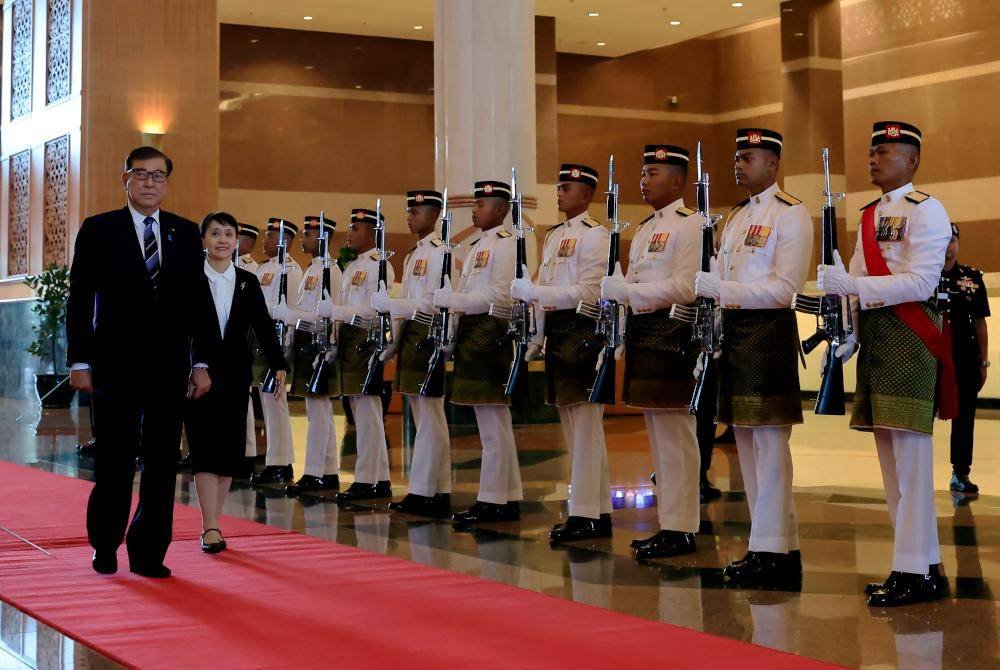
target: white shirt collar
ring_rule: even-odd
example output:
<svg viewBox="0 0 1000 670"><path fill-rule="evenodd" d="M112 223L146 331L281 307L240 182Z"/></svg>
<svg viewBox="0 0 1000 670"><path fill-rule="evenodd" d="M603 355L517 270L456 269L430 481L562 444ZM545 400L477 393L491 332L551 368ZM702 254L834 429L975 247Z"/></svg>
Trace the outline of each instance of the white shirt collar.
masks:
<svg viewBox="0 0 1000 670"><path fill-rule="evenodd" d="M881 200L885 203L889 203L897 201L914 190L912 182L910 182L883 195Z"/></svg>
<svg viewBox="0 0 1000 670"><path fill-rule="evenodd" d="M575 224L582 223L583 220L588 217L589 213L586 209L584 212L566 220L564 223L568 229Z"/></svg>
<svg viewBox="0 0 1000 670"><path fill-rule="evenodd" d="M684 205L683 197L681 197L655 212L656 217L663 217L670 213L672 213Z"/></svg>
<svg viewBox="0 0 1000 670"><path fill-rule="evenodd" d="M208 260L205 260L204 265L204 270L208 280L214 283L221 280L225 280L230 283L234 282L236 273L234 265L231 261L226 270L221 273L217 271L209 264Z"/></svg>
<svg viewBox="0 0 1000 670"><path fill-rule="evenodd" d="M133 221L136 226L145 226L145 220L146 216L137 211L133 206L131 202L128 202L127 205ZM158 225L160 221L160 210L158 208L151 216L155 221Z"/></svg>
<svg viewBox="0 0 1000 670"><path fill-rule="evenodd" d="M766 189L758 194L750 197L750 201L752 204L765 203L772 199L776 193L781 189L776 181L775 183L770 186Z"/></svg>

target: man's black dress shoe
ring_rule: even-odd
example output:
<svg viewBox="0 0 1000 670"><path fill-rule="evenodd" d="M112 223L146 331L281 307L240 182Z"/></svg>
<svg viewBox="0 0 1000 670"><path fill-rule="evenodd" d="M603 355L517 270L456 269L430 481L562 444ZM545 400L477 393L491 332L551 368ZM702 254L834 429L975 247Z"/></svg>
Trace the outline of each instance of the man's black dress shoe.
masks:
<svg viewBox="0 0 1000 670"><path fill-rule="evenodd" d="M250 482L252 486L271 486L292 484L294 480L293 470L292 465L271 466L267 466L261 471L251 475Z"/></svg>
<svg viewBox="0 0 1000 670"><path fill-rule="evenodd" d="M691 554L696 551L695 536L691 533L668 530L661 531L648 542L635 550L635 558L640 560L654 558L661 558Z"/></svg>
<svg viewBox="0 0 1000 670"><path fill-rule="evenodd" d="M757 585L762 587L795 588L801 585L802 572L800 552L796 551L786 554L767 552L748 552L747 556L742 559L731 564L724 569L723 575L728 585L737 586Z"/></svg>
<svg viewBox="0 0 1000 670"><path fill-rule="evenodd" d="M451 516L450 505L450 494L436 494L431 497L414 494L408 494L399 501L393 502L388 505L390 510L421 516L433 518L447 518Z"/></svg>
<svg viewBox="0 0 1000 670"><path fill-rule="evenodd" d="M720 498L722 494L721 490L713 486L711 482L704 475L701 479L699 488L700 502L705 503Z"/></svg>
<svg viewBox="0 0 1000 670"><path fill-rule="evenodd" d="M941 572L940 565L933 565L929 567L928 573L931 579L930 588L935 599L940 599L947 596L949 589L947 580ZM883 583L870 583L865 586L864 592L866 596L871 595L879 590L892 590L896 588L895 583L899 576L905 574L899 572L893 571Z"/></svg>
<svg viewBox="0 0 1000 670"><path fill-rule="evenodd" d="M83 456L92 456L96 451L96 438L91 438L88 442L82 443L76 445L76 451Z"/></svg>
<svg viewBox="0 0 1000 670"><path fill-rule="evenodd" d="M550 543L559 543L611 537L611 527L610 514L605 518L595 519L577 516L569 516L566 522L552 529L549 535Z"/></svg>
<svg viewBox="0 0 1000 670"><path fill-rule="evenodd" d="M970 494L979 492L979 487L970 480L968 474L961 474L953 473L950 484L950 490L962 493L968 493Z"/></svg>
<svg viewBox="0 0 1000 670"><path fill-rule="evenodd" d="M497 504L480 501L476 501L469 509L452 515L452 520L461 524L472 524L515 521L519 520L519 501L511 501L505 504Z"/></svg>
<svg viewBox="0 0 1000 670"><path fill-rule="evenodd" d="M389 481L381 481L374 484L358 482L351 483L347 490L336 495L336 502L339 504L344 504L352 502L356 500L364 500L382 498L392 498L391 485Z"/></svg>
<svg viewBox="0 0 1000 670"><path fill-rule="evenodd" d="M646 538L639 538L633 539L630 543L630 549L637 549L646 544L656 539L660 535L658 533Z"/></svg>
<svg viewBox="0 0 1000 670"><path fill-rule="evenodd" d="M204 531L201 536L201 548L203 552L213 554L222 552L227 548L227 544L222 535L221 531L217 528L211 528ZM214 530L219 536L219 541L209 543L205 541L205 535Z"/></svg>
<svg viewBox="0 0 1000 670"><path fill-rule="evenodd" d="M339 490L340 486L339 474L324 474L322 478L324 490Z"/></svg>
<svg viewBox="0 0 1000 670"><path fill-rule="evenodd" d="M159 579L167 578L171 576L171 570L162 564L130 564L130 571L141 576Z"/></svg>
<svg viewBox="0 0 1000 670"><path fill-rule="evenodd" d="M117 557L115 552L105 552L95 551L92 560L92 566L95 571L101 574L113 574L117 572Z"/></svg>
<svg viewBox="0 0 1000 670"><path fill-rule="evenodd" d="M298 481L285 487L284 491L286 495L290 497L305 493L317 492L327 490L334 490L339 488L339 475L326 475L319 477L308 475L303 475ZM335 483L331 478L336 479Z"/></svg>
<svg viewBox="0 0 1000 670"><path fill-rule="evenodd" d="M935 584L936 580L929 574L925 575L901 572L895 572L895 579L890 578L882 588L877 589L868 595L867 604L871 607L896 607L939 599L941 596Z"/></svg>

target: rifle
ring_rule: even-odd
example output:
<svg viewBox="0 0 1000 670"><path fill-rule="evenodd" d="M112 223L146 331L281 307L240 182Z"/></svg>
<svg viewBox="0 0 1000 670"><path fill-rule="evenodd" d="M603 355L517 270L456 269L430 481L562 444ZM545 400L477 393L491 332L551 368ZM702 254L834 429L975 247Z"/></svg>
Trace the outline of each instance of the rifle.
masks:
<svg viewBox="0 0 1000 670"><path fill-rule="evenodd" d="M791 304L792 310L816 316L818 330L810 337L802 341L802 351L807 355L824 341L829 343L824 356L824 366L821 373L822 378L814 412L821 415L845 415L843 360L836 356L836 350L853 331L852 316L848 300L838 295L811 296L795 293ZM831 191L829 164L829 149L824 147L821 151L824 175L824 203L822 207L822 264L833 265L837 242L835 201L844 197L844 193L835 193Z"/></svg>
<svg viewBox="0 0 1000 670"><path fill-rule="evenodd" d="M702 369L697 378L689 408L691 414L696 414L702 396L707 370L716 352L720 350L720 336L715 321L717 306L714 299L698 296L695 306L673 305L670 311L670 317L693 325L693 340L700 348L699 363ZM711 271L711 259L715 254L714 241L715 224L722 217L711 213L710 204L710 176L703 168L700 140L696 152L697 174L696 188L698 212L704 219L702 229L701 272Z"/></svg>
<svg viewBox="0 0 1000 670"><path fill-rule="evenodd" d="M368 319L356 316L352 320L352 325L368 329L367 341L359 347L359 351L369 348L374 349L368 364L367 372L362 385L362 394L367 395L381 396L383 391L384 363L381 359L381 355L393 341L391 318L389 312L378 312L375 317ZM388 260L394 253L385 249L385 223L381 215L381 198L376 199L375 230L376 252L378 256L378 286L387 283L387 270Z"/></svg>
<svg viewBox="0 0 1000 670"><path fill-rule="evenodd" d="M615 383L616 379L616 351L623 344L625 337L625 321L626 307L613 300L600 299L595 303L587 303L580 301L576 310L578 314L592 318L596 321L595 334L604 341L604 353L588 398L591 403L614 404L616 401ZM618 221L618 206L619 186L614 180L614 154L609 159L608 191L606 191L606 217L611 226L610 242L607 269L607 276L613 276L619 259L620 239L621 231L628 227L629 223Z"/></svg>
<svg viewBox="0 0 1000 670"><path fill-rule="evenodd" d="M314 362L312 375L308 383L308 389L310 393L326 396L329 392L329 361L331 352L335 351L337 347L336 334L331 328L331 318L327 315L323 315L319 320L319 329L316 335L317 354ZM330 258L328 254L329 246L329 233L326 228L324 211L321 210L319 218L320 227L319 250L322 260L322 273L320 299L331 294Z"/></svg>
<svg viewBox="0 0 1000 670"><path fill-rule="evenodd" d="M287 278L286 265L287 243L285 237L285 221L279 218L271 221L278 221L279 231L277 247L278 271L278 304L287 300ZM262 393L274 393L277 388L277 381L274 370L269 368L262 381ZM281 320L273 320L280 347L285 348L286 332L287 328L285 323Z"/></svg>
<svg viewBox="0 0 1000 670"><path fill-rule="evenodd" d="M507 335L514 343L514 356L507 380L504 385L505 396L510 397L514 395L526 366L524 359L530 341L537 331L534 308L532 304L523 300L517 300L510 307L490 304L489 315L508 320L508 330ZM521 196L517 189L515 167L511 169L511 217L516 236L515 278L523 278L523 269L527 262L525 235L530 229L526 228L521 219Z"/></svg>
<svg viewBox="0 0 1000 670"><path fill-rule="evenodd" d="M445 365L451 341L449 308L440 308L437 315L416 311L412 317L413 321L429 326L428 339L434 346L423 381L419 384L419 395L437 397L444 395ZM440 285L441 289L450 284L452 267L452 250L456 245L451 244L451 230L452 214L448 209L448 192L446 187L443 193L442 223L441 236L444 250Z"/></svg>

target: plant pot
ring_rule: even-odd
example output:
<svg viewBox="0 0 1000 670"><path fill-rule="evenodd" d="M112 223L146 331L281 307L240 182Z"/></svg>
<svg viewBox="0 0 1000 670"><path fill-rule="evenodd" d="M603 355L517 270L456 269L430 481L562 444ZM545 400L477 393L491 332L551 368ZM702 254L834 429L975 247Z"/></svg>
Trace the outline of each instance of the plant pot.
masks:
<svg viewBox="0 0 1000 670"><path fill-rule="evenodd" d="M69 408L76 391L69 385L67 374L35 374L35 381L36 394L43 408ZM65 378L67 382L56 388Z"/></svg>

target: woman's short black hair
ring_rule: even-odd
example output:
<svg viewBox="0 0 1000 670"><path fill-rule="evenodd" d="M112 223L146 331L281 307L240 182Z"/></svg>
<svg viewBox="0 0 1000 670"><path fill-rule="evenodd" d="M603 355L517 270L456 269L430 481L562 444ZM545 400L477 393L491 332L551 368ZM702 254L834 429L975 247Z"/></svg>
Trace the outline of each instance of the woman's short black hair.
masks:
<svg viewBox="0 0 1000 670"><path fill-rule="evenodd" d="M223 211L215 211L206 215L201 223L200 230L201 237L204 237L211 222L217 222L223 225L229 226L233 228L238 235L239 231L239 224L236 218L232 215Z"/></svg>

